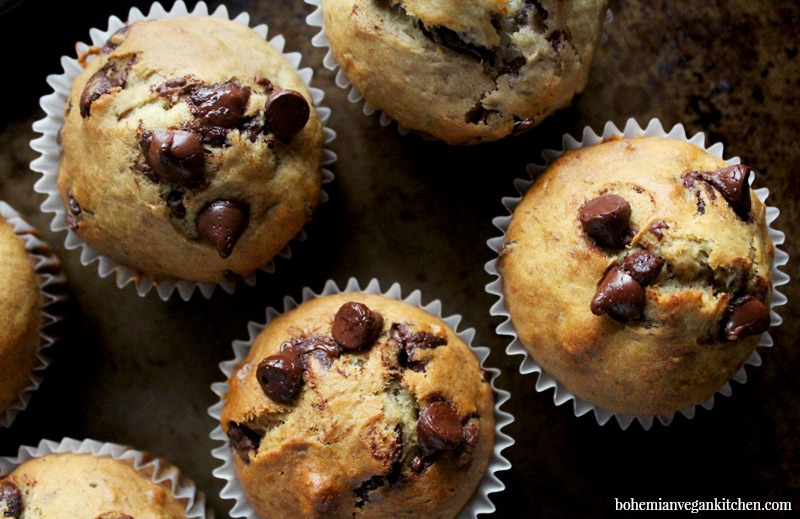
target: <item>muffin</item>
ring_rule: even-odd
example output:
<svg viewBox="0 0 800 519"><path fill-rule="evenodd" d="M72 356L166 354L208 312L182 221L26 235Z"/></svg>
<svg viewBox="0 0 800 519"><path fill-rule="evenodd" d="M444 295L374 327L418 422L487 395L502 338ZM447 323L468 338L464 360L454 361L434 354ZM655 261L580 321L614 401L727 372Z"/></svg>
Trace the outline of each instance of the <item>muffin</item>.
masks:
<svg viewBox="0 0 800 519"><path fill-rule="evenodd" d="M408 303L377 294L350 291L312 298L270 321L256 337L248 353L231 373L221 406L220 425L227 436L238 481L255 513L263 517L455 517L474 496L492 455L495 437L492 387L472 350L445 322Z"/></svg>
<svg viewBox="0 0 800 519"><path fill-rule="evenodd" d="M0 427L10 425L18 412L25 407L29 398L28 393L37 387L40 377L39 371L46 367L46 360L39 355L41 350L51 345L54 340L45 329L57 320L46 307L60 298L55 287L62 282L60 265L48 246L38 238L38 232L7 204L0 202Z"/></svg>
<svg viewBox="0 0 800 519"><path fill-rule="evenodd" d="M147 519L187 518L187 506L173 495L169 480L164 484L155 483L148 474L136 469L131 461L116 459L110 456L98 456L88 453L60 452L31 458L22 463L0 480L0 511L3 517L23 519L68 517L72 518L121 519L126 518Z"/></svg>
<svg viewBox="0 0 800 519"><path fill-rule="evenodd" d="M500 248L496 266L502 282L502 297L517 337L535 362L563 388L589 403L612 412L640 417L667 415L705 402L741 368L751 355L771 321L772 263L775 251L765 218L765 205L750 188L751 169L743 165L731 165L691 143L658 135L614 139L565 152L536 177L514 210Z"/></svg>
<svg viewBox="0 0 800 519"><path fill-rule="evenodd" d="M208 16L181 16L176 18L135 21L115 32L102 47L94 47L80 59L85 68L72 83L59 136L62 154L58 165L57 182L69 229L97 252L152 279L154 283L170 278L213 283L249 276L279 253L312 216L321 198L324 129L308 88L291 63L252 29L233 21Z"/></svg>
<svg viewBox="0 0 800 519"><path fill-rule="evenodd" d="M323 27L333 58L356 91L364 97L369 105L397 121L402 128L451 144L461 145L492 141L530 129L552 113L571 104L573 97L585 89L591 63L600 40L607 7L606 0L579 2L480 2L466 7L460 2L448 1L431 4L414 0L321 0Z"/></svg>

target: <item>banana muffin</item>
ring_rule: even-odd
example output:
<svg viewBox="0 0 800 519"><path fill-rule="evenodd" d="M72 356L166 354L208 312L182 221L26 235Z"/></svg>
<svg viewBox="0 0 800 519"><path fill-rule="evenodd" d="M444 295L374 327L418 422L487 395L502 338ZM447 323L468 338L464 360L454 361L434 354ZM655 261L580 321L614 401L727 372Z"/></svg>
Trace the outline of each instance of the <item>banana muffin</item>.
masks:
<svg viewBox="0 0 800 519"><path fill-rule="evenodd" d="M247 276L266 264L300 232L320 202L324 137L322 124L307 86L290 62L252 29L233 21L203 16L188 16L170 19L137 21L115 32L104 45L81 56L85 68L72 84L59 137L62 153L58 170L58 190L65 206L67 226L96 251L156 281L168 278L214 283Z"/></svg>
<svg viewBox="0 0 800 519"><path fill-rule="evenodd" d="M67 452L49 454L29 459L18 466L9 474L0 479L0 516L15 519L66 518L115 519L183 519L187 517L186 505L174 496L168 480L165 484L157 484L148 476L139 472L130 462L115 459L110 456L97 456L87 453L74 453Z"/></svg>
<svg viewBox="0 0 800 519"><path fill-rule="evenodd" d="M270 321L257 336L249 352L228 378L229 391L223 398L220 423L229 440L237 478L251 506L260 517L454 517L470 502L488 465L495 441L492 387L471 348L443 321L407 303L379 295L348 292L314 298Z"/></svg>
<svg viewBox="0 0 800 519"><path fill-rule="evenodd" d="M472 144L495 140L530 129L556 110L569 106L575 95L584 90L595 51L600 41L608 2L603 0L577 2L549 0L534 2L492 0L465 4L453 0L422 2L418 0L322 0L323 27L333 57L345 76L371 107L382 111L406 129L451 144Z"/></svg>
<svg viewBox="0 0 800 519"><path fill-rule="evenodd" d="M497 259L504 301L518 338L535 361L563 387L585 401L615 413L637 416L666 415L705 402L740 369L770 325L771 267L775 251L765 220L765 206L749 187L750 167L729 164L693 144L665 137L618 138L564 153L537 176L514 210Z"/></svg>
<svg viewBox="0 0 800 519"><path fill-rule="evenodd" d="M21 391L30 384L30 377L37 363L37 352L42 344L40 329L45 324L42 308L45 301L40 289L41 281L35 271L35 259L29 255L22 240L4 218L0 216L0 416L17 400Z"/></svg>

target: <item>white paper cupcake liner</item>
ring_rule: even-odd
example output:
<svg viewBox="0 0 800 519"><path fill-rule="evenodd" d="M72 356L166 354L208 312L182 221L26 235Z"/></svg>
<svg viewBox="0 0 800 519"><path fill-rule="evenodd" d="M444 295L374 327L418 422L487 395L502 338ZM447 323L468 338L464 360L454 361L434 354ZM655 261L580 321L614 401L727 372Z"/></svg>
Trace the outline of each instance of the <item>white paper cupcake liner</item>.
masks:
<svg viewBox="0 0 800 519"><path fill-rule="evenodd" d="M706 147L704 133L687 136L683 125L679 124L667 132L659 120L653 118L644 129L633 119L629 119L622 131L611 122L607 122L600 135L588 127L584 128L581 140L576 139L569 135L563 135L561 150L546 150L542 152L545 164L528 164L527 169L530 179L517 179L514 184L520 196L503 198L502 202L510 214L494 218L492 223L502 232L501 236L490 239L487 244L495 253L499 253L514 210L537 175L546 169L548 165L567 151L589 146L616 138L635 138L645 136L659 136L689 142L705 150L710 154L724 160L722 143L717 143ZM486 291L500 298L490 309L491 315L504 317L505 321L498 326L496 333L509 336L512 340L506 349L507 354L523 356L519 370L521 374L539 373L535 388L541 393L553 388L555 405L560 405L572 401L575 416L581 416L592 411L599 425L605 425L613 416L624 431L636 420L646 430L651 429L655 417L664 426L671 424L676 413L657 416L634 416L613 412L585 401L565 389L533 360L517 336L502 294L502 280L494 259L485 264L485 271L496 278L486 286ZM788 283L789 275L777 269L788 262L788 254L777 247L784 243L785 233L770 227L779 214L778 208L768 206L766 210L766 221L770 238L775 246L775 254L772 265L773 288L770 304L770 327L779 326L783 321L776 311L776 307L786 304L787 298L776 288ZM730 380L744 384L747 380L745 365L757 366L761 365L761 358L756 349ZM706 402L678 411L687 418L692 419L695 415L698 405L708 410L713 408L716 395L712 395ZM767 348L774 344L769 332L761 334L757 347ZM730 382L726 382L715 394L729 397L732 393ZM752 190L763 203L770 193L766 187ZM741 163L738 157L725 160L730 165ZM753 183L754 175L750 174L749 183Z"/></svg>
<svg viewBox="0 0 800 519"><path fill-rule="evenodd" d="M56 453L90 454L97 457L109 456L116 460L124 461L132 466L135 470L155 483L171 490L173 496L181 503L185 505L187 519L203 518L214 519L214 512L207 508L204 495L197 490L194 483L182 475L179 469L163 459L156 458L146 452L135 450L127 446L88 439L82 441L70 438L65 438L58 442L43 439L37 446L20 446L16 457L0 457L0 477L7 475L24 462L34 458Z"/></svg>
<svg viewBox="0 0 800 519"><path fill-rule="evenodd" d="M47 367L51 363L46 350L58 340L53 333L53 326L64 318L55 312L53 305L64 300L66 296L64 291L66 280L61 269L60 263L48 244L42 241L38 231L33 227L15 210L5 202L0 201L0 215L12 228L15 233L24 243L25 250L35 260L34 271L40 283L39 288L43 297L41 305L42 319L40 330L41 343L37 352L35 365L28 379L28 383L20 392L16 400L4 411L0 412L0 429L10 427L18 414L26 408L34 392L40 385Z"/></svg>
<svg viewBox="0 0 800 519"><path fill-rule="evenodd" d="M303 0L308 4L314 7L314 11L305 18L308 25L319 29L318 33L312 38L312 45L318 48L328 49L322 63L329 71L336 71L335 83L339 88L348 91L348 101L355 104L362 104L362 111L364 115L369 116L378 111L365 101L363 96L351 83L344 73L339 67L331 51L329 41L325 32L322 5L322 0ZM384 112L379 111L379 121L381 126L387 126L396 121ZM613 19L612 11L608 8L604 22L604 27L608 25ZM398 134L405 135L410 131L397 123ZM601 39L601 44L607 40L607 34L604 29Z"/></svg>
<svg viewBox="0 0 800 519"><path fill-rule="evenodd" d="M34 190L48 196L41 206L42 211L55 214L50 226L54 232L67 231L65 245L67 249L81 249L80 261L85 266L98 261L98 274L103 278L115 272L117 286L121 288L129 283L133 282L139 295L144 296L154 287L160 298L166 301L176 290L182 299L188 301L197 290L206 298L210 298L217 285L230 295L234 292L238 282L229 279L219 283L197 282L173 278L160 279L157 283L150 277L101 254L86 243L74 232L69 229L65 221L66 211L58 192L57 174L60 155L57 137L64 120L64 108L72 82L84 70L77 58L62 56L61 62L64 72L47 76L47 83L53 88L53 92L40 98L40 105L47 115L33 124L33 130L43 135L31 141L31 147L41 155L31 162L31 169L43 175L34 185ZM168 11L158 2L153 3L146 15L137 8L131 8L127 17L127 23L143 20L165 19L189 16L227 19L249 27L250 14L243 12L232 18L223 4L210 13L205 2L201 1L190 12L183 0L178 0ZM330 109L321 105L324 95L324 91L310 86L313 75L312 68L299 68L302 57L299 52L284 52L285 38L279 35L268 40L269 44L283 55L295 69L308 88L323 126L326 145L336 138L335 132L326 126L331 114ZM85 54L90 48L102 46L112 34L127 24L121 18L112 15L105 30L90 28L91 45L81 42L75 45L78 55ZM336 154L325 147L322 163L323 185L333 181L333 173L327 168L337 160ZM251 28L262 38L267 39L268 25L262 24ZM270 261L259 270L268 273L275 273L274 260ZM242 281L253 287L257 279L254 272ZM291 258L290 244L277 255L284 258ZM303 229L294 239L302 241L307 237ZM320 203L328 201L328 194L322 190Z"/></svg>
<svg viewBox="0 0 800 519"><path fill-rule="evenodd" d="M490 353L490 348L471 346L476 331L471 328L460 331L456 328L462 319L460 315L445 317L441 315L441 302L437 300L423 305L420 291L416 290L403 299L400 284L395 283L386 291L381 291L378 281L373 278L365 288L360 288L357 280L351 278L344 289L339 289L333 281L328 281L320 293L314 293L308 288L303 288L301 304L288 296L283 299L284 307L282 312L269 307L266 312L266 322L262 324L252 322L248 324L249 339L245 341L233 341L233 349L235 357L231 360L220 363L220 368L226 379L230 377L236 367L247 355L256 337L271 320L309 300L324 296L346 292L358 292L380 295L405 302L441 319L456 332L461 339L469 346L479 359L481 368L492 374L491 384L495 401L495 445L486 470L473 499L459 515L460 519L474 518L481 514L491 514L496 508L488 495L504 490L505 486L495 473L510 469L511 464L501 453L515 441L502 430L514 420L514 416L500 408L510 397L509 392L497 388L494 381L501 372L497 369L483 365ZM231 517L254 519L260 519L248 502L236 476L231 448L227 437L219 425L210 434L211 439L219 441L223 444L212 451L212 455L224 463L212 472L217 477L226 482L220 494L221 498L234 500L235 504L230 513ZM212 384L212 390L222 399L230 390L227 382ZM222 407L222 400L209 408L209 414L219 424Z"/></svg>

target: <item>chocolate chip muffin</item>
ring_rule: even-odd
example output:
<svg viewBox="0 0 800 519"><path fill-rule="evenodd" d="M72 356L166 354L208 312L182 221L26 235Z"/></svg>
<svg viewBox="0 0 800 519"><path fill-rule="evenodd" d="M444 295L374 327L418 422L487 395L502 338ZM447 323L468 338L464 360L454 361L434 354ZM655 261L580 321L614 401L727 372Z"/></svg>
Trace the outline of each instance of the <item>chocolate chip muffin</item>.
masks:
<svg viewBox="0 0 800 519"><path fill-rule="evenodd" d="M138 21L122 28L100 48L91 48L84 71L74 80L65 109L64 124L59 136L62 150L57 179L59 193L64 202L68 227L91 247L123 265L149 276L155 282L167 278L214 283L249 275L269 262L304 227L320 201L324 136L322 125L307 86L287 59L250 28L228 20L200 16Z"/></svg>
<svg viewBox="0 0 800 519"><path fill-rule="evenodd" d="M45 323L42 310L45 300L40 290L41 281L35 271L35 260L27 251L23 241L5 219L0 216L0 416L17 400L21 391L30 384L30 376L38 363L37 352L42 344L40 329Z"/></svg>
<svg viewBox="0 0 800 519"><path fill-rule="evenodd" d="M693 144L664 137L643 137L613 140L567 152L549 165L534 181L513 212L497 261L504 300L517 336L535 362L568 391L590 403L615 413L637 416L667 415L705 402L733 376L753 352L761 334L770 327L771 267L775 250L765 222L765 207L749 186L750 167L728 164Z"/></svg>
<svg viewBox="0 0 800 519"><path fill-rule="evenodd" d="M314 298L269 322L256 338L248 354L229 377L229 394L224 395L220 421L231 447L237 477L250 504L260 517L455 517L471 499L487 467L494 445L493 389L473 352L443 321L411 305L383 296L351 292Z"/></svg>
<svg viewBox="0 0 800 519"><path fill-rule="evenodd" d="M49 454L29 459L18 466L9 474L0 479L0 516L16 519L63 518L130 519L182 519L187 517L186 504L179 501L173 494L167 479L164 485L152 482L151 477L138 470L128 461L115 459L109 456L99 456L66 452Z"/></svg>
<svg viewBox="0 0 800 519"><path fill-rule="evenodd" d="M574 96L585 88L591 63L600 39L607 8L606 0L580 2L546 1L535 2L509 1L474 2L467 6L458 1L423 2L416 0L322 0L323 25L333 57L347 78L371 107L382 111L406 129L452 144L471 144L495 140L530 129L556 110L570 105Z"/></svg>

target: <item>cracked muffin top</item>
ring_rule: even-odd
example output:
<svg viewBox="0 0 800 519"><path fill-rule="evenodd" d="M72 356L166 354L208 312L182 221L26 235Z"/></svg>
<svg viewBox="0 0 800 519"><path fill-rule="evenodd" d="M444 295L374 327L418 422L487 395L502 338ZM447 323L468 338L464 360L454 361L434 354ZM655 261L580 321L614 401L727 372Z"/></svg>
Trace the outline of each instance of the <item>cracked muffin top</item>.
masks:
<svg viewBox="0 0 800 519"><path fill-rule="evenodd" d="M498 259L504 300L519 339L536 362L565 388L582 399L613 412L639 416L665 415L705 402L733 376L753 352L760 335L770 326L771 268L774 250L765 221L765 206L751 190L748 181L751 170L743 165L732 166L692 144L658 136L614 140L564 153L536 178L514 210Z"/></svg>
<svg viewBox="0 0 800 519"><path fill-rule="evenodd" d="M594 53L599 43L607 8L607 1L515 0L477 0L468 3L446 0L432 2L416 0L322 0L324 29L334 58L348 79L371 107L382 111L408 130L452 144L472 144L495 140L530 129L556 110L566 107L585 88Z"/></svg>
<svg viewBox="0 0 800 519"><path fill-rule="evenodd" d="M345 293L313 299L269 322L256 338L249 353L229 377L229 392L224 398L220 424L230 440L237 476L251 505L260 517L455 517L471 499L487 467L494 443L493 393L488 378L471 349L443 321L411 305L382 296L357 293Z"/></svg>
<svg viewBox="0 0 800 519"><path fill-rule="evenodd" d="M95 456L91 454L52 453L25 461L6 476L0 479L0 517L18 519L76 518L117 519L182 519L186 517L186 507L173 496L168 478L164 485L154 483L147 474L137 471L130 462L115 459L109 456Z"/></svg>
<svg viewBox="0 0 800 519"><path fill-rule="evenodd" d="M135 22L112 35L103 47L91 49L83 72L73 82L65 109L64 124L59 136L62 150L58 173L58 189L67 211L67 225L95 250L158 281L168 277L211 283L250 275L280 252L310 218L320 200L322 177L323 129L308 88L287 59L250 28L228 20L205 17L184 17L166 20Z"/></svg>
<svg viewBox="0 0 800 519"><path fill-rule="evenodd" d="M16 235L11 226L0 216L0 415L16 401L21 390L30 384L29 377L37 362L36 354L42 342L40 328L44 322L41 307L43 300L40 290L40 281L34 269L34 259L29 255L21 238Z"/></svg>

